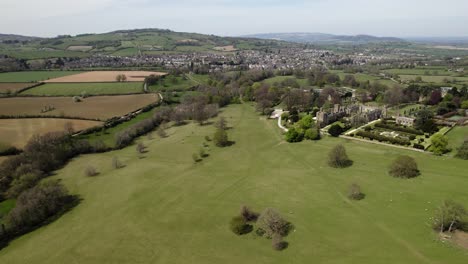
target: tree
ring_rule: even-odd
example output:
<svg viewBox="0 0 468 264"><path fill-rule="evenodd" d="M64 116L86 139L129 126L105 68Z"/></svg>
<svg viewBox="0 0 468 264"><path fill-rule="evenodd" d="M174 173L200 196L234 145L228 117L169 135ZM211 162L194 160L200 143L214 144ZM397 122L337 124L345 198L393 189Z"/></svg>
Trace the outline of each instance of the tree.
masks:
<svg viewBox="0 0 468 264"><path fill-rule="evenodd" d="M291 143L300 142L303 140L304 136L304 134L302 130L299 130L293 127L294 128L290 128L286 133L285 136L286 141Z"/></svg>
<svg viewBox="0 0 468 264"><path fill-rule="evenodd" d="M437 209L436 214L434 218L433 227L435 230L439 230L439 232L451 232L457 229L467 229L468 214L465 208L461 205L451 200L447 200Z"/></svg>
<svg viewBox="0 0 468 264"><path fill-rule="evenodd" d="M256 212L255 212L246 206L242 206L241 209L240 215L243 217L246 222L254 222L258 220L259 214Z"/></svg>
<svg viewBox="0 0 468 264"><path fill-rule="evenodd" d="M301 128L305 130L309 129L313 127L314 123L313 119L311 115L305 115L299 122L300 129Z"/></svg>
<svg viewBox="0 0 468 264"><path fill-rule="evenodd" d="M227 128L227 122L225 118L221 116L217 122L216 121L215 126L216 128L226 130Z"/></svg>
<svg viewBox="0 0 468 264"><path fill-rule="evenodd" d="M119 82L124 82L128 79L127 78L125 74L118 74L116 77L116 81Z"/></svg>
<svg viewBox="0 0 468 264"><path fill-rule="evenodd" d="M348 167L352 165L352 161L347 157L346 151L343 145L340 144L336 146L329 152L328 158L328 162L329 166L336 168L343 168Z"/></svg>
<svg viewBox="0 0 468 264"><path fill-rule="evenodd" d="M448 137L445 136L441 134L436 134L431 137L431 145L429 149L432 152L437 155L441 155L446 153L450 151L451 150L447 148L448 144Z"/></svg>
<svg viewBox="0 0 468 264"><path fill-rule="evenodd" d="M320 138L320 132L318 128L309 128L311 129L307 129L304 134L304 138L308 139L309 140L319 140Z"/></svg>
<svg viewBox="0 0 468 264"><path fill-rule="evenodd" d="M225 147L229 145L229 141L228 137L227 132L223 129L218 128L215 133L213 137L213 140L216 146L221 147Z"/></svg>
<svg viewBox="0 0 468 264"><path fill-rule="evenodd" d="M401 156L394 160L390 167L389 172L390 175L394 177L401 178L411 178L416 177L420 175L416 161L412 157L408 156Z"/></svg>
<svg viewBox="0 0 468 264"><path fill-rule="evenodd" d="M264 231L265 237L272 238L275 234L283 237L287 235L291 226L291 224L287 221L275 210L271 208L267 208L262 212L258 218L257 223L258 228Z"/></svg>
<svg viewBox="0 0 468 264"><path fill-rule="evenodd" d="M468 160L468 139L465 139L462 145L458 150L456 157L461 159Z"/></svg>
<svg viewBox="0 0 468 264"><path fill-rule="evenodd" d="M96 169L96 168L90 165L85 168L85 175L90 177L97 176L99 174Z"/></svg>
<svg viewBox="0 0 468 264"><path fill-rule="evenodd" d="M145 152L146 148L146 147L143 143L139 142L136 147L136 149L139 154L143 154Z"/></svg>
<svg viewBox="0 0 468 264"><path fill-rule="evenodd" d="M343 133L343 129L339 124L335 124L331 126L328 131L329 134L334 137L339 137L340 134Z"/></svg>
<svg viewBox="0 0 468 264"><path fill-rule="evenodd" d="M119 169L124 167L123 163L116 157L113 157L112 162L112 167L115 169Z"/></svg>
<svg viewBox="0 0 468 264"><path fill-rule="evenodd" d="M431 133L435 131L437 128L433 120L434 115L430 110L424 109L416 113L415 125L415 128L423 131L427 133Z"/></svg>

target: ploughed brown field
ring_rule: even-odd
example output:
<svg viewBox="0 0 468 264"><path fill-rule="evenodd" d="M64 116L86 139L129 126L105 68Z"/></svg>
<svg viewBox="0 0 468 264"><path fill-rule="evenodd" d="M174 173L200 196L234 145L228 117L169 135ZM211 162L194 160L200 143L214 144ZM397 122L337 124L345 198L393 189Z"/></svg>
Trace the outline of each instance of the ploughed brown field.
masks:
<svg viewBox="0 0 468 264"><path fill-rule="evenodd" d="M45 81L47 83L57 83L80 82L116 82L116 77L121 74L124 74L127 78L126 82L143 82L146 77L152 75L165 75L166 73L159 72L143 71L91 71L77 74L60 77L52 79Z"/></svg>
<svg viewBox="0 0 468 264"><path fill-rule="evenodd" d="M29 139L36 134L44 134L48 132L64 131L66 123L70 123L75 131L79 131L100 125L103 122L84 120L50 118L25 118L23 119L0 119L0 144L21 148L25 146Z"/></svg>
<svg viewBox="0 0 468 264"><path fill-rule="evenodd" d="M10 92L16 92L23 89L31 86L35 84L27 83L0 83L0 94Z"/></svg>
<svg viewBox="0 0 468 264"><path fill-rule="evenodd" d="M98 96L85 98L80 102L74 102L73 98L69 97L24 97L0 98L0 115L15 116L29 116L34 115L53 116L76 117L89 119L104 120L118 116L122 116L126 114L158 101L160 97L156 94L140 94L136 95L108 96ZM41 112L46 109L54 109L50 111Z"/></svg>

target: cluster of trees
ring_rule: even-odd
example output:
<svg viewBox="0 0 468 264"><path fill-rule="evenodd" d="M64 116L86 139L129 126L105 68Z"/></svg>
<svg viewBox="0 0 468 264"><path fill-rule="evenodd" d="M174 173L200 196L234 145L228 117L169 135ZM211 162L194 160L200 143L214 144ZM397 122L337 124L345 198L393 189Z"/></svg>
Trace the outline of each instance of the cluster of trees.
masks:
<svg viewBox="0 0 468 264"><path fill-rule="evenodd" d="M258 236L262 236L272 240L272 247L276 250L282 250L288 247L288 243L284 239L289 233L292 228L292 224L286 220L275 210L271 208L267 208L259 214L253 211L247 207L243 206L239 215L232 218L230 222L230 228L232 232L238 235L241 235L249 233L254 230L254 224L257 228L255 232Z"/></svg>
<svg viewBox="0 0 468 264"><path fill-rule="evenodd" d="M463 207L465 206L450 200L446 200L442 205L437 208L433 223L433 229L438 231L442 233L443 232L452 232L456 230L460 230L463 231L468 232L468 211Z"/></svg>
<svg viewBox="0 0 468 264"><path fill-rule="evenodd" d="M285 137L286 141L291 143L304 141L304 139L311 140L320 140L320 129L315 123L311 115L304 115L300 120L293 124L293 126L285 133ZM293 122L299 118L296 110L293 110L289 115L285 115L286 121Z"/></svg>

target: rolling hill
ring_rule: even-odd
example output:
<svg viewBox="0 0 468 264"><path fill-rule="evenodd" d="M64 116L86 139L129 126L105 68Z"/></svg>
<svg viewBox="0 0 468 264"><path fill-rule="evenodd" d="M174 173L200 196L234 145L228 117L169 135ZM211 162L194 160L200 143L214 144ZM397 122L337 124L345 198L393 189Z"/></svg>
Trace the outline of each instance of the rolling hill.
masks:
<svg viewBox="0 0 468 264"><path fill-rule="evenodd" d="M0 55L7 55L12 57L28 59L34 59L60 57L85 57L94 54L100 54L120 56L130 56L146 54L164 54L199 52L233 52L239 50L248 50L268 48L273 48L291 44L274 40L257 39L241 37L221 37L213 35L206 35L194 33L185 33L159 29L138 29L134 30L122 30L99 34L83 34L75 36L64 35L53 38L35 39L36 38L26 39L26 43L7 42L0 42Z"/></svg>
<svg viewBox="0 0 468 264"><path fill-rule="evenodd" d="M352 36L342 35L336 35L320 33L268 33L264 34L257 34L245 36L248 37L264 39L270 39L286 41L300 43L312 43L323 44L327 43L332 44L363 44L372 43L395 42L405 42L405 40L397 38L389 37L379 37L368 35L356 35Z"/></svg>

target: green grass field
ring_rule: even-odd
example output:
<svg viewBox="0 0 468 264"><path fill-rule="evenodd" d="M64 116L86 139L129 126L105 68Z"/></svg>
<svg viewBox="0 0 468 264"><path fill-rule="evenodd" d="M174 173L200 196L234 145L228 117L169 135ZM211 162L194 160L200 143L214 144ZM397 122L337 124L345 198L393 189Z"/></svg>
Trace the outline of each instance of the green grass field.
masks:
<svg viewBox="0 0 468 264"><path fill-rule="evenodd" d="M215 148L210 143L209 157L197 165L192 160L192 153L198 152L207 135L212 136L215 127L191 124L168 129L169 138L140 139L149 148L144 158L138 158L134 146L110 153L83 156L75 159L57 173L52 179L61 179L73 194L79 194L83 200L78 206L54 222L16 240L0 251L0 263L81 263L226 263L429 263L467 264L468 252L447 243L439 242L430 225L434 210L444 200L450 198L468 206L466 161L376 145L332 138L295 144L285 143L275 121L268 121L256 114L251 106L244 104L225 108L222 114L233 128L227 131L235 145L224 149ZM267 239L256 237L253 233L239 237L229 231L228 223L244 204L258 210L273 206L295 225L287 239L289 246L284 252L275 252ZM422 175L412 180L394 179L385 172L390 162L400 154L412 155L418 162ZM327 152L338 143L343 143L355 165L346 169L330 169L326 163ZM366 196L364 200L357 202L346 198L348 186L354 182L360 184ZM92 164L101 172L99 176L91 178L84 176L83 169ZM112 157L117 157L126 164L125 168L116 171L111 168Z"/></svg>
<svg viewBox="0 0 468 264"><path fill-rule="evenodd" d="M53 96L73 96L82 95L84 92L88 95L103 95L124 94L143 93L143 84L136 82L122 82L120 83L49 83L27 90L20 94L24 95Z"/></svg>
<svg viewBox="0 0 468 264"><path fill-rule="evenodd" d="M0 73L0 82L35 82L42 81L54 78L66 76L81 73L80 71L26 71L22 72L16 72Z"/></svg>
<svg viewBox="0 0 468 264"><path fill-rule="evenodd" d="M449 139L449 146L452 150L451 155L456 155L457 152L459 147L461 146L465 139L468 139L468 126L461 127L459 126L454 128L448 133L446 135Z"/></svg>
<svg viewBox="0 0 468 264"><path fill-rule="evenodd" d="M148 88L152 91L183 91L188 89L199 84L196 80L192 80L187 78L180 77L176 77L174 78L175 82L171 81L173 79L165 78L162 84L161 82L156 85L151 86Z"/></svg>
<svg viewBox="0 0 468 264"><path fill-rule="evenodd" d="M293 76L274 76L276 77L269 78L263 81L266 83L272 85L276 83L280 83L283 81L290 79L294 79L298 82L301 87L309 86L308 81L307 79L300 79Z"/></svg>
<svg viewBox="0 0 468 264"><path fill-rule="evenodd" d="M418 75L400 75L400 79L403 81L414 81L417 76L421 77L422 81L422 82L431 83L447 83L447 80L450 81L456 80L454 81L459 82L468 82L468 77L462 77L442 76L436 76Z"/></svg>
<svg viewBox="0 0 468 264"><path fill-rule="evenodd" d="M5 216L15 205L15 200L9 199L11 200L6 200L2 202L0 202L0 224L4 223L3 222L3 216Z"/></svg>

